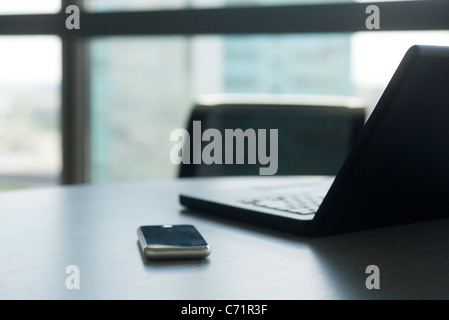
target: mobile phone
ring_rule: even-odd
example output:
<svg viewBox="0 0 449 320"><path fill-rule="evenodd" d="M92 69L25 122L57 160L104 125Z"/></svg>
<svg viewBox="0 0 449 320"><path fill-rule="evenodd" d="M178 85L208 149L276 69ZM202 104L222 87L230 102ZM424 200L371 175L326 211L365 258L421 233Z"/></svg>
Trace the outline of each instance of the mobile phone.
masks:
<svg viewBox="0 0 449 320"><path fill-rule="evenodd" d="M142 226L138 228L137 233L141 249L146 257L153 260L174 259L199 259L206 258L211 252L211 248L201 235L193 225L156 225L152 226Z"/></svg>

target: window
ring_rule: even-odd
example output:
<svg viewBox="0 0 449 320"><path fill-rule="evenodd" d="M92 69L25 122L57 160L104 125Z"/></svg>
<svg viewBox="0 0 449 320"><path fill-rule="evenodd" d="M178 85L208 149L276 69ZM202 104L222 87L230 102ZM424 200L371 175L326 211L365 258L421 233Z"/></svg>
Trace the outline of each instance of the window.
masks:
<svg viewBox="0 0 449 320"><path fill-rule="evenodd" d="M104 182L175 177L178 170L168 160L171 145L167 139L174 128L185 127L188 115L196 97L203 94L226 93L266 93L359 96L366 100L370 110L373 108L407 49L414 44L449 45L449 32L404 32L339 34L301 35L290 34L272 35L169 37L129 37L93 39L91 45L91 110L92 114L91 159L92 182Z"/></svg>
<svg viewBox="0 0 449 320"><path fill-rule="evenodd" d="M56 36L1 36L0 41L0 102L0 190L36 186L58 184L61 170L61 146L59 124L61 69L61 42Z"/></svg>
<svg viewBox="0 0 449 320"><path fill-rule="evenodd" d="M91 100L91 144L90 153L92 182L105 182L175 177L178 169L169 160L171 145L169 137L172 130L186 126L188 116L197 96L204 94L225 93L267 93L352 95L353 91L350 76L350 34L321 36L301 35L216 36L170 37L121 37L95 38L90 42Z"/></svg>
<svg viewBox="0 0 449 320"><path fill-rule="evenodd" d="M0 87L0 177L11 177L6 188L55 183L61 170L63 183L95 182L99 183L176 176L177 170L169 161L169 135L172 130L186 125L187 116L198 95L214 93L267 93L353 95L365 98L372 109L408 47L416 43L449 45L449 22L445 13L449 8L448 1L377 1L381 11L381 32L365 31L366 1L332 0L175 0L153 1L129 0L39 1L23 0L0 4L0 45L2 49ZM81 30L67 30L64 23L65 7L77 2L83 10Z"/></svg>
<svg viewBox="0 0 449 320"><path fill-rule="evenodd" d="M400 32L384 32L380 33L362 32L356 33L352 36L351 45L351 77L354 84L355 94L363 98L367 101L369 109L368 112L372 111L408 48L416 44L427 45L436 45L449 46L449 31L402 31Z"/></svg>
<svg viewBox="0 0 449 320"><path fill-rule="evenodd" d="M189 111L190 91L189 54L189 40L184 37L175 36L171 37L129 37L95 38L90 41L91 99L91 127L90 158L91 178L93 182L106 182L167 177L175 177L176 167L169 162L170 144L167 139L173 129L185 126L185 120Z"/></svg>
<svg viewBox="0 0 449 320"><path fill-rule="evenodd" d="M14 1L3 1L0 4L0 14L25 14L48 13L56 13L60 10L61 6L61 0L46 0L42 1L28 0L16 0Z"/></svg>

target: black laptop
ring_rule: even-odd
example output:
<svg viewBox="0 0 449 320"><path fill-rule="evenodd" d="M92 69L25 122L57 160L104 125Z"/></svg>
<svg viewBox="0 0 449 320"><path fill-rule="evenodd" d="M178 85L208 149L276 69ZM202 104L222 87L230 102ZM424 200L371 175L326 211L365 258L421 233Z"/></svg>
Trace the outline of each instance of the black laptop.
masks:
<svg viewBox="0 0 449 320"><path fill-rule="evenodd" d="M258 182L252 187L240 187L224 190L213 184L202 190L194 190L180 195L181 204L192 209L214 215L219 215L310 237L323 236L445 217L449 217L449 47L413 46L407 52L341 168L335 177L298 178L298 182L292 182L285 186L261 187Z"/></svg>

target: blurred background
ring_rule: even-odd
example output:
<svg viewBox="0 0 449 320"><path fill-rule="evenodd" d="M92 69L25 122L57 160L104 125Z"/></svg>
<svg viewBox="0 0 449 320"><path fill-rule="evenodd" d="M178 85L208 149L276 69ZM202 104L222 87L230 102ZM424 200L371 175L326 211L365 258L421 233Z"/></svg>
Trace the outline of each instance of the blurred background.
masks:
<svg viewBox="0 0 449 320"><path fill-rule="evenodd" d="M83 179L71 182L105 183L176 177L178 168L168 160L173 143L168 140L172 130L184 127L196 99L200 95L222 93L257 94L295 94L357 96L367 100L369 113L373 108L407 49L414 44L449 45L449 32L445 30L404 30L400 31L359 31L344 33L291 33L215 35L200 34L196 35L94 35L85 37L82 69L77 69L87 87L84 99L87 115L81 125L85 133L83 137ZM62 183L64 138L62 127L63 93L63 39L59 33L27 35L3 28L0 38L0 191L24 188L50 186ZM78 3L86 13L197 9L208 8L278 6L287 5L325 5L355 1L254 0L85 0ZM23 15L62 14L67 3L59 0L16 0L0 2L0 15L20 19ZM433 2L429 0L401 2Z"/></svg>

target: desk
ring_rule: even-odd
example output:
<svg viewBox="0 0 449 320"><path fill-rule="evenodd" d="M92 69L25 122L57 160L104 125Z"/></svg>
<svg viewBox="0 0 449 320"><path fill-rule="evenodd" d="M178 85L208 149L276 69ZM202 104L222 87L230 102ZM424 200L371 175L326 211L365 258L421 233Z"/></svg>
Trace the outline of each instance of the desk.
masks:
<svg viewBox="0 0 449 320"><path fill-rule="evenodd" d="M0 299L328 299L445 298L449 298L449 219L400 226L316 239L308 239L186 210L178 203L178 195L181 191L212 183L220 183L225 187L231 187L236 183L243 185L257 178L262 185L265 178L258 177L249 179L238 178L158 181L118 185L58 187L39 190L22 190L0 194ZM152 224L194 224L212 247L212 253L207 260L149 262L141 255L137 242L136 230L138 226ZM377 265L380 270L380 290L366 290L365 281L368 276L365 272L368 265ZM70 265L77 265L80 271L80 290L66 289L66 268ZM294 178L269 178L270 183L284 183Z"/></svg>

